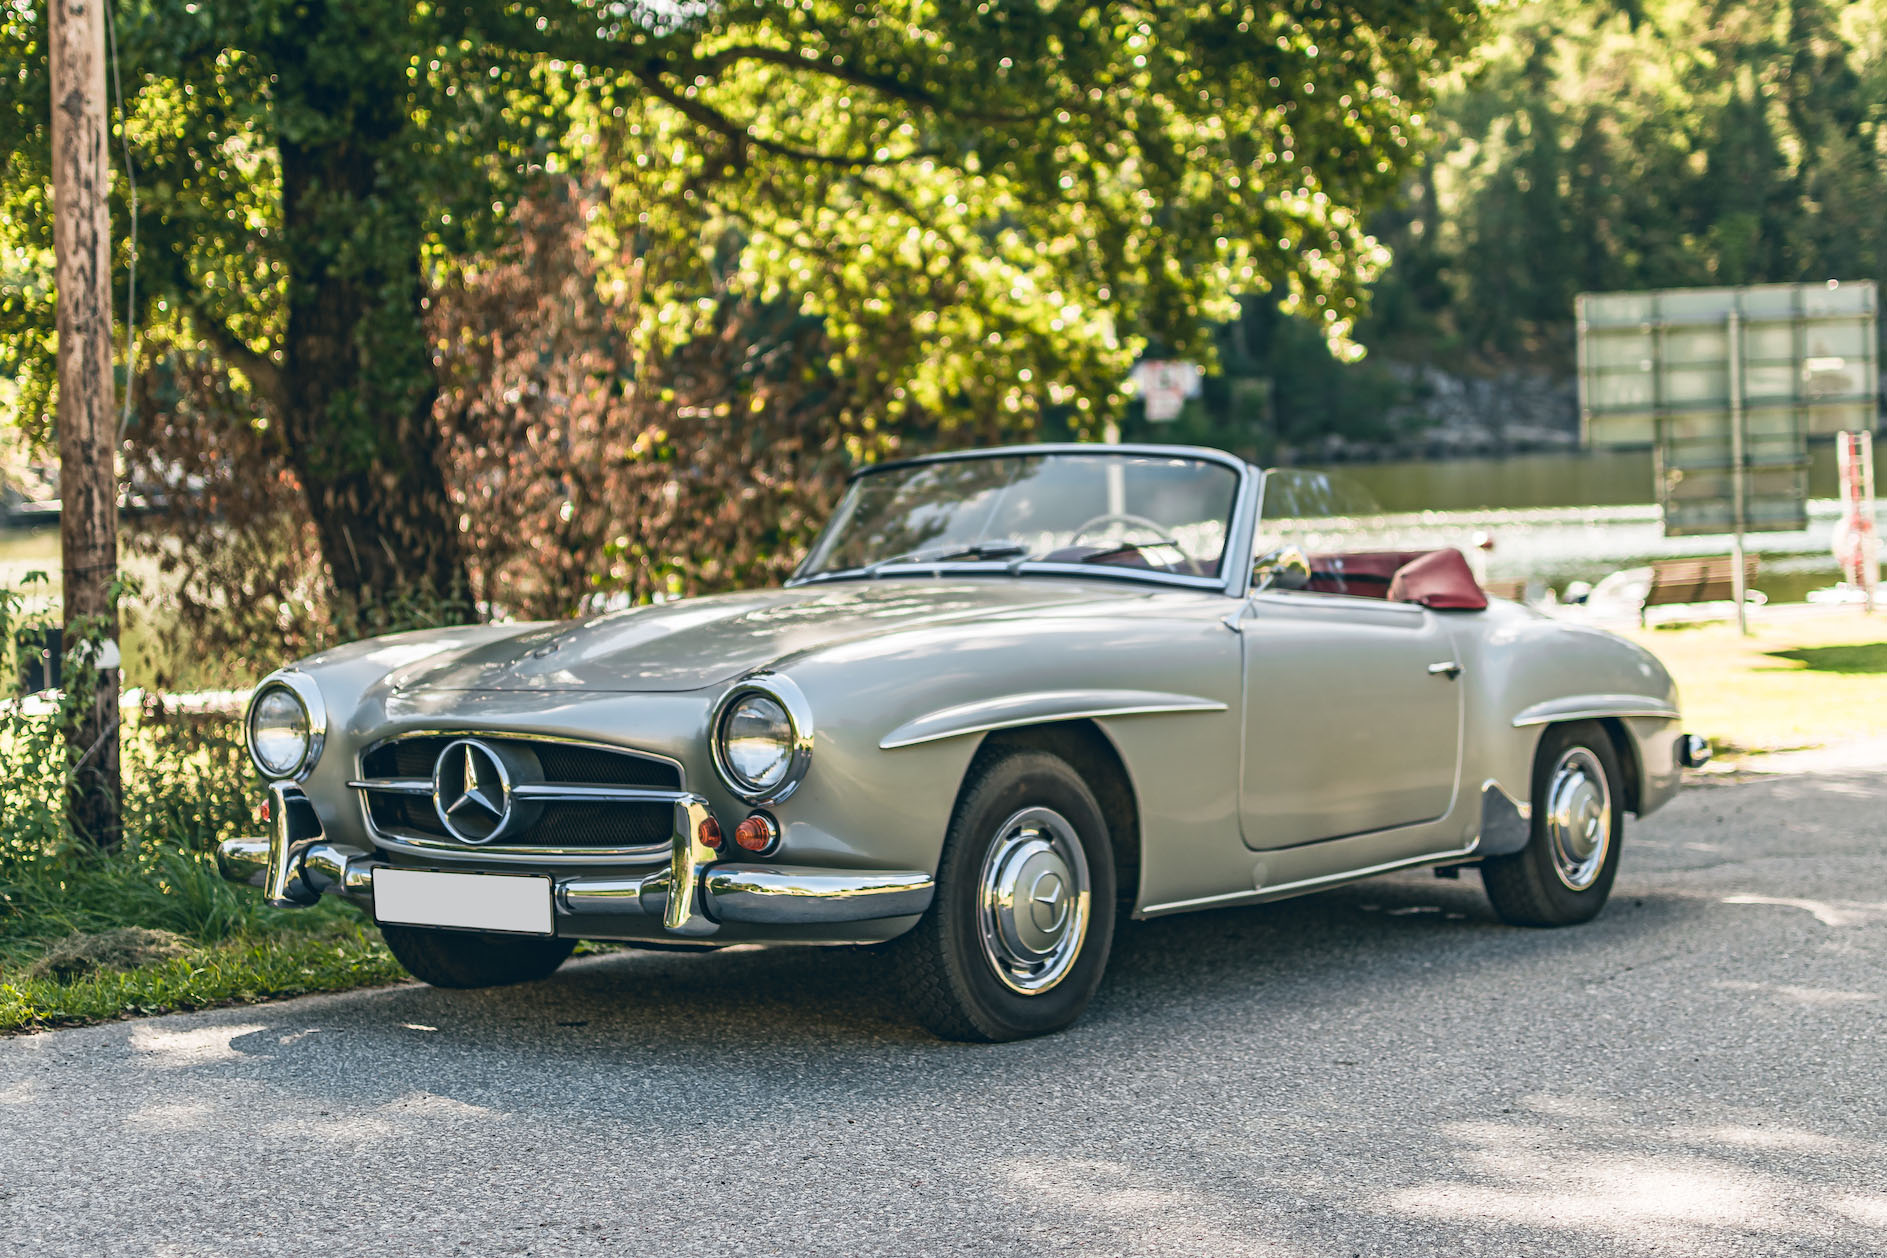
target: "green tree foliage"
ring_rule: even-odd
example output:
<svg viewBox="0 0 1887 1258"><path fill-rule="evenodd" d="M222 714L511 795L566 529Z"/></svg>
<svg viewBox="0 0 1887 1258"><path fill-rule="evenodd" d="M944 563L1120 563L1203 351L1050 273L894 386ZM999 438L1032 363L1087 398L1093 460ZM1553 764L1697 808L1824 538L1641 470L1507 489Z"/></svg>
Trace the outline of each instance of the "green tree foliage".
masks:
<svg viewBox="0 0 1887 1258"><path fill-rule="evenodd" d="M1418 363L1469 374L1518 366L1565 374L1573 367L1573 299L1581 291L1887 277L1887 7L1880 0L1530 0L1493 12L1482 44L1444 79L1398 203L1378 213L1368 225L1393 254L1353 335L1371 357L1354 363L1305 342L1298 323L1275 319L1276 301L1260 294L1220 336L1245 348L1220 354L1226 373L1176 426L1136 428L1137 433L1188 437L1260 453L1314 452L1330 434L1381 444L1419 435L1385 422L1385 410L1412 399L1389 365Z"/></svg>
<svg viewBox="0 0 1887 1258"><path fill-rule="evenodd" d="M1234 292L1268 291L1343 348L1383 254L1362 223L1392 193L1411 153L1432 74L1470 38L1472 0L1289 0L1281 5L1000 3L731 0L711 5L595 4L579 0L199 0L184 4L129 0L115 10L130 121L123 136L142 189L139 315L165 410L145 417L214 450L258 450L278 460L304 504L332 591L354 606L386 606L402 594L452 600L466 589L466 550L438 411L456 330L428 322L434 300L517 234L521 203L574 176L600 199L593 223L605 293L636 294L623 391L654 388L652 355L715 331L725 299L789 306L823 321L829 375L864 379L852 430L963 411L1023 426L1046 404L1089 418L1120 409L1119 381L1145 335L1203 355L1202 317L1225 317ZM50 394L44 18L38 0L11 0L0 12L0 112L10 140L0 179L0 349L36 415Z"/></svg>
<svg viewBox="0 0 1887 1258"><path fill-rule="evenodd" d="M1365 341L1390 346L1405 338L1488 358L1570 363L1573 297L1580 291L1883 277L1887 228L1879 209L1887 190L1887 8L1876 0L1641 0L1539 0L1510 11L1436 111L1444 134L1430 167L1414 185L1409 218L1384 233L1398 255Z"/></svg>

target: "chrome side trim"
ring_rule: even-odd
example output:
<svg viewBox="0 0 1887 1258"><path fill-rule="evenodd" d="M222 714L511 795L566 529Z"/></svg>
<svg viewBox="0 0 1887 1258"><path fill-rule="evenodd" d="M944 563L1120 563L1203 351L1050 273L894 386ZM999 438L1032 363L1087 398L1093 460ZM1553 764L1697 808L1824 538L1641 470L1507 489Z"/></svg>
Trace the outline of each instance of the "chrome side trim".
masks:
<svg viewBox="0 0 1887 1258"><path fill-rule="evenodd" d="M934 711L908 722L887 734L879 743L881 749L889 750L936 740L1047 721L1150 714L1225 711L1227 704L1199 696L1136 690L1068 690L1012 695Z"/></svg>
<svg viewBox="0 0 1887 1258"><path fill-rule="evenodd" d="M1512 725L1517 728L1578 720L1611 717L1639 717L1670 720L1678 720L1680 715L1677 708L1647 700L1643 695L1610 694L1606 695L1589 695L1545 701L1526 708L1513 718Z"/></svg>
<svg viewBox="0 0 1887 1258"><path fill-rule="evenodd" d="M1468 857L1475 853L1476 844L1470 843L1464 848L1398 860L1360 869L1306 879L1291 883L1149 906L1142 910L1141 916L1149 917L1207 907L1229 907L1244 903L1254 903L1338 885L1405 868L1441 863Z"/></svg>

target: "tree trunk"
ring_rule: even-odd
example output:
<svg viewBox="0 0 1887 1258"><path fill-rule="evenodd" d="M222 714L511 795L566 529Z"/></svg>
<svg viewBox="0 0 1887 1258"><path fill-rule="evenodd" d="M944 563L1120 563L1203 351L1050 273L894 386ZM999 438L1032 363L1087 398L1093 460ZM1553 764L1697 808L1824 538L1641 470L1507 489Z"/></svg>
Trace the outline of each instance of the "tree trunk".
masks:
<svg viewBox="0 0 1887 1258"><path fill-rule="evenodd" d="M117 573L117 514L111 330L110 245L107 192L103 9L82 0L56 0L50 10L59 391L57 419L59 437L65 658L61 669L70 702L78 707L65 731L74 766L67 787L67 818L72 832L103 847L116 847L121 840L117 612L111 588Z"/></svg>
<svg viewBox="0 0 1887 1258"><path fill-rule="evenodd" d="M400 150L409 140L401 82L382 79L399 66L377 67L335 52L336 28L319 4L310 7L305 59L284 67L284 96L321 116L321 124L278 138L283 192L283 224L290 276L279 403L288 458L303 487L338 601L336 623L351 632L468 620L473 613L457 519L445 487L433 409L438 386L422 321L421 207L399 183Z"/></svg>

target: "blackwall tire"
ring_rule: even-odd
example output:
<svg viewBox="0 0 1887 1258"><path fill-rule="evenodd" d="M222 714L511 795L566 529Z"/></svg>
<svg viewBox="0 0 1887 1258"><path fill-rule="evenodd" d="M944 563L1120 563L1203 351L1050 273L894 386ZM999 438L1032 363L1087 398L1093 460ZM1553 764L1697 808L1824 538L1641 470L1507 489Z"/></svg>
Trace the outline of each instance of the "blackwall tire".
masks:
<svg viewBox="0 0 1887 1258"><path fill-rule="evenodd" d="M1603 727L1589 721L1549 727L1543 734L1534 765L1529 843L1519 852L1482 861L1483 884L1498 916L1510 924L1533 927L1556 927L1590 922L1605 906L1615 878L1624 835L1624 784L1615 747Z"/></svg>
<svg viewBox="0 0 1887 1258"><path fill-rule="evenodd" d="M412 976L432 986L451 989L473 989L525 983L548 977L568 958L577 942L572 939L531 937L384 924L380 928L391 953Z"/></svg>
<svg viewBox="0 0 1887 1258"><path fill-rule="evenodd" d="M891 952L896 978L916 1018L943 1039L981 1042L1009 1041L1057 1031L1074 1022L1086 1009L1105 971L1115 925L1116 879L1108 826L1092 791L1074 768L1050 753L1020 748L1000 753L979 763L958 800L944 844L933 905L911 932L894 942Z"/></svg>

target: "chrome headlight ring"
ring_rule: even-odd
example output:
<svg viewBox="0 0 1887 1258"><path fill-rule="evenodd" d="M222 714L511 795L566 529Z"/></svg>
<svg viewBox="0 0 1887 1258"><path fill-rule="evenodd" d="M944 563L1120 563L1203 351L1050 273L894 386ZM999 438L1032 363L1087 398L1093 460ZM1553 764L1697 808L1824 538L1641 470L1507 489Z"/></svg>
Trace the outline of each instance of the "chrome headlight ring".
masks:
<svg viewBox="0 0 1887 1258"><path fill-rule="evenodd" d="M745 803L758 806L781 803L794 793L810 766L815 737L811 707L800 688L786 676L760 672L736 683L717 701L710 724L710 749L715 769L723 784ZM777 784L757 789L735 773L728 762L725 735L728 718L736 704L750 695L762 695L776 702L787 715L790 732L786 771Z"/></svg>
<svg viewBox="0 0 1887 1258"><path fill-rule="evenodd" d="M252 761L265 779L275 781L304 779L319 760L325 741L328 720L325 705L318 688L307 674L291 668L279 670L265 678L252 693L244 715L245 745ZM284 774L267 766L255 752L254 721L258 704L265 696L276 691L286 691L300 704L308 726L307 745L298 763Z"/></svg>

